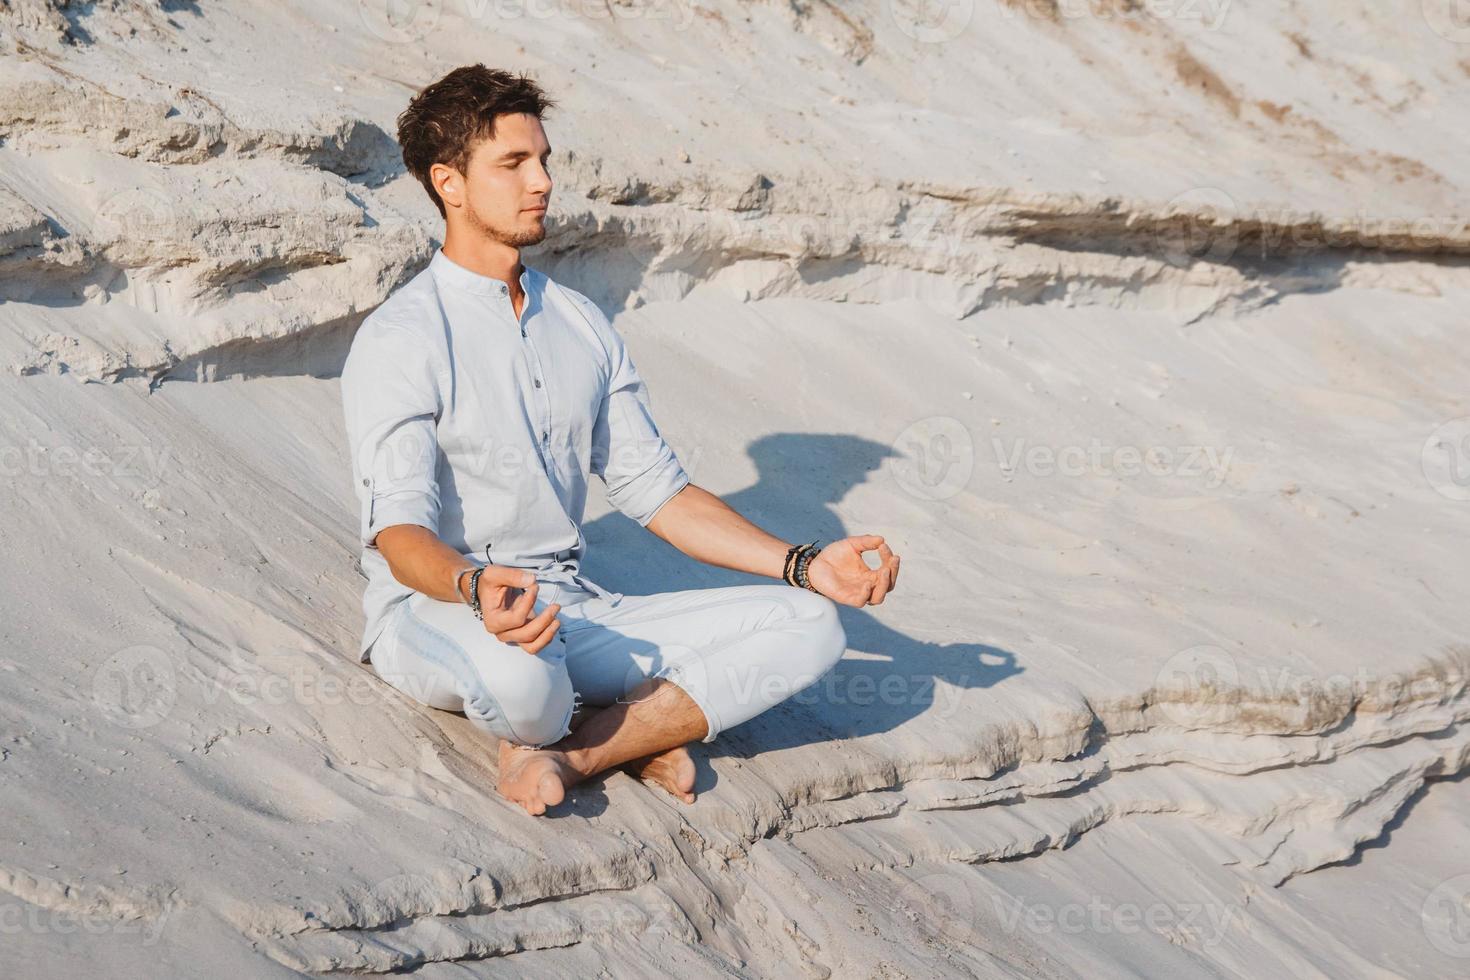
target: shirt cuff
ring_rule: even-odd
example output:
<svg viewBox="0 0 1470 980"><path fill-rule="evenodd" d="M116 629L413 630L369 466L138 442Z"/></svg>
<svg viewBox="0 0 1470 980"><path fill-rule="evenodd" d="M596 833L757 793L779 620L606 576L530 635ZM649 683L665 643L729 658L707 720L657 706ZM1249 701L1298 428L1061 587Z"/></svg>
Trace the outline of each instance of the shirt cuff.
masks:
<svg viewBox="0 0 1470 980"><path fill-rule="evenodd" d="M421 526L437 534L438 502L436 495L422 491L406 490L374 495L370 502L368 519L362 533L362 542L365 547L377 550L375 540L378 533L386 527L404 524Z"/></svg>
<svg viewBox="0 0 1470 980"><path fill-rule="evenodd" d="M616 509L635 520L641 526L647 526L666 502L691 482L689 477L681 465L675 460L664 467L647 471L608 494L609 501Z"/></svg>

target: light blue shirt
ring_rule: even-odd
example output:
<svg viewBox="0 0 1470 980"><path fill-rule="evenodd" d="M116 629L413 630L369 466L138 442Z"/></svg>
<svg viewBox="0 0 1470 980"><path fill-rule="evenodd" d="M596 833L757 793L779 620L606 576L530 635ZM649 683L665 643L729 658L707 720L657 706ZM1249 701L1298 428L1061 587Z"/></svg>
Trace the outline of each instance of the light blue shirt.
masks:
<svg viewBox="0 0 1470 980"><path fill-rule="evenodd" d="M506 284L457 265L439 250L427 267L368 316L354 337L340 382L360 514L361 567L368 580L363 601L366 622L360 652L363 661L396 605L413 593L395 579L374 541L379 530L397 524L423 525L470 561L533 569L539 578L620 599L579 574L586 543L581 530L590 472L604 481L610 504L645 527L664 503L691 481L654 423L647 389L619 333L589 298L522 264L523 313L517 318Z"/></svg>

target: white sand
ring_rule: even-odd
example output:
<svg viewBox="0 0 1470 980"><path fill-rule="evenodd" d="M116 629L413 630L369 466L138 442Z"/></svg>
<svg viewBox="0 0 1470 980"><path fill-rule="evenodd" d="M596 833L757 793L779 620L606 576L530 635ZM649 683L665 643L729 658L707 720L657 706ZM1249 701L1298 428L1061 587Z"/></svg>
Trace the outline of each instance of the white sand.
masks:
<svg viewBox="0 0 1470 980"><path fill-rule="evenodd" d="M0 545L11 571L0 599L0 971L13 976L270 976L335 970L449 975L1080 976L1463 976L1470 962L1464 770L1470 757L1470 607L1463 601L1470 492L1453 480L1469 425L1465 189L1470 53L1416 17L1354 1L1307 13L1237 0L1220 19L1042 16L980 0L953 40L915 42L907 3L705 5L504 18L494 5L442 0L403 42L372 5L96 3L88 14L27 0L0 16L0 409ZM533 69L564 105L547 122L559 160L550 239L526 259L600 300L632 344L664 430L697 482L788 539L881 532L905 558L901 589L880 607L844 611L850 653L819 687L700 750L700 801L684 808L618 775L582 788L555 819L531 820L493 794L493 751L464 718L415 706L353 662L360 615L354 510L334 374L359 319L431 254L437 213L395 161L391 121L415 87L472 60ZM690 562L595 500L588 574L626 593L747 581Z"/></svg>

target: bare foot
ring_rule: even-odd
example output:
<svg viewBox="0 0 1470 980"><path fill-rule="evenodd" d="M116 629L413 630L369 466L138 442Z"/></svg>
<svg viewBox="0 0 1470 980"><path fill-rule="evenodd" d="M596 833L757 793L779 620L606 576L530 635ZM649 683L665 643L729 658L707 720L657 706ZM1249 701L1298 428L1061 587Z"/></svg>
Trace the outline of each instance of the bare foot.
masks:
<svg viewBox="0 0 1470 980"><path fill-rule="evenodd" d="M528 749L503 740L500 745L498 791L505 797L523 807L529 814L540 815L563 800L566 788L577 782L578 775L560 751L545 749Z"/></svg>
<svg viewBox="0 0 1470 980"><path fill-rule="evenodd" d="M694 803L695 797L693 790L696 777L695 765L686 747L679 746L674 748L629 762L624 767L626 771L643 781L660 787L686 803Z"/></svg>

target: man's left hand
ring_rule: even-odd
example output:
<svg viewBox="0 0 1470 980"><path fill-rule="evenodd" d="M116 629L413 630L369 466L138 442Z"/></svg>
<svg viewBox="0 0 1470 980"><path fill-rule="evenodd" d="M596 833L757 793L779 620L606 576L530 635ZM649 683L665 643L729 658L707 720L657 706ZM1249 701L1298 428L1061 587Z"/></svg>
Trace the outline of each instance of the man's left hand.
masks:
<svg viewBox="0 0 1470 980"><path fill-rule="evenodd" d="M812 561L806 572L811 585L822 594L836 602L855 607L882 603L884 598L896 585L900 561L879 535L858 535L835 541L824 547ZM864 552L878 551L881 563L877 569L869 567L863 557Z"/></svg>

